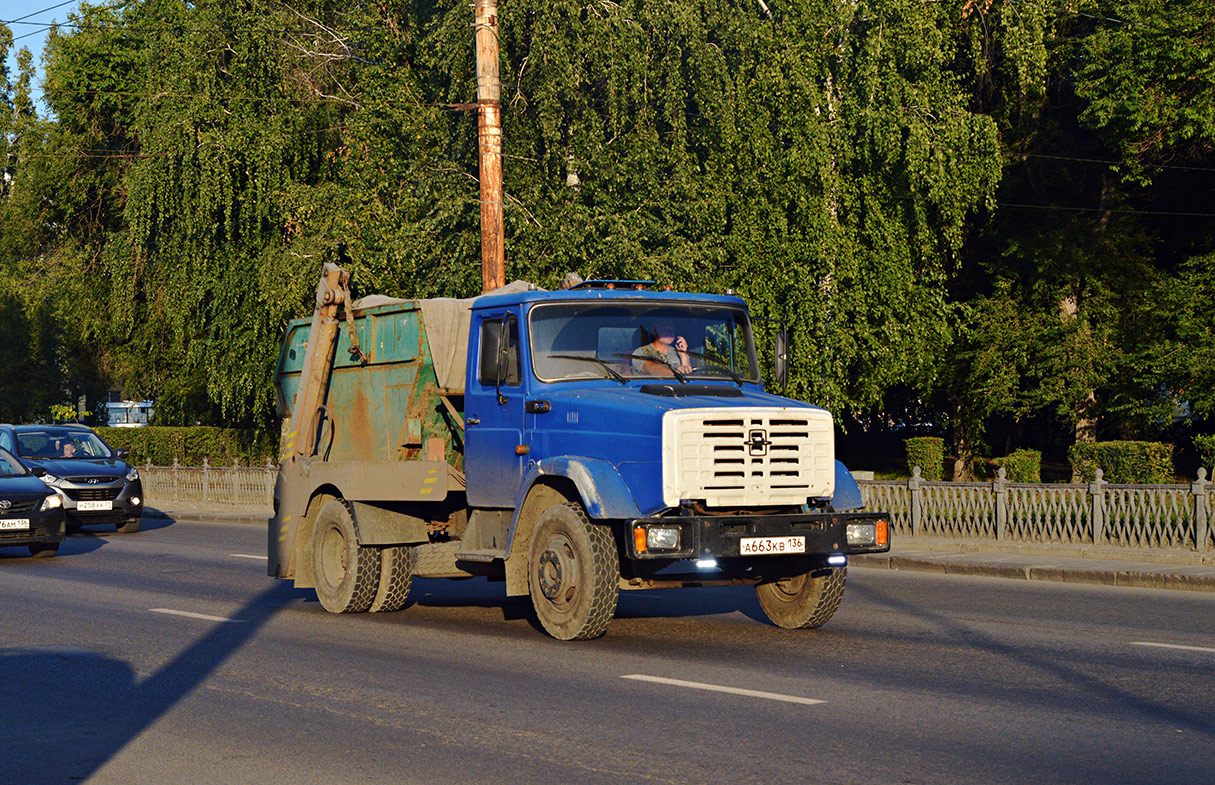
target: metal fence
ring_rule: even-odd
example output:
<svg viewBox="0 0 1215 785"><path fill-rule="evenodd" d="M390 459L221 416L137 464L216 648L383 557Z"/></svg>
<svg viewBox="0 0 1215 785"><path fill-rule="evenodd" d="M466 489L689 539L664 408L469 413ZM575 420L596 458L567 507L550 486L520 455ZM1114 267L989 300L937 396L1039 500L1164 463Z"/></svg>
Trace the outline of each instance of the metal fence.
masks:
<svg viewBox="0 0 1215 785"><path fill-rule="evenodd" d="M1161 485L1107 483L1099 469L1094 482L1079 484L1024 484L1007 482L1004 468L993 482L924 482L917 466L911 479L902 481L863 480L858 482L868 509L889 512L895 534L912 538L919 536L1073 545L1090 545L1136 549L1186 549L1205 552L1214 549L1211 504L1211 488L1206 469L1200 469L1194 483Z"/></svg>
<svg viewBox="0 0 1215 785"><path fill-rule="evenodd" d="M1114 484L1103 481L1100 469L1094 482L1081 484L1023 484L1006 482L1003 467L994 482L939 482L923 481L918 466L909 480L897 481L859 480L867 508L890 513L896 535L1072 545L1092 545L1138 549L1186 549L1205 552L1215 549L1211 504L1211 485L1203 468L1194 483L1163 485ZM209 466L205 461L203 467L147 466L140 469L148 504L189 503L271 508L277 467Z"/></svg>
<svg viewBox="0 0 1215 785"><path fill-rule="evenodd" d="M180 503L225 505L249 507L271 507L277 471L277 467L269 465L263 467L225 466L210 466L205 459L202 467L168 466L143 466L140 470L145 495L150 505Z"/></svg>

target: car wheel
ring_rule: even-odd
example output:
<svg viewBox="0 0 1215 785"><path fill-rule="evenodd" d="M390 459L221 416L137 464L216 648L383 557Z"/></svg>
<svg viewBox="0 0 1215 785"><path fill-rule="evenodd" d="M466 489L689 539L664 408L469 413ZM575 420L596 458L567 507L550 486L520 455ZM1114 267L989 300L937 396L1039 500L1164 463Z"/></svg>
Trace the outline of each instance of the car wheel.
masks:
<svg viewBox="0 0 1215 785"><path fill-rule="evenodd" d="M351 509L343 500L331 500L324 505L318 515L312 539L312 554L315 588L322 606L331 613L361 613L369 610L377 596L381 570L381 557L378 548L359 546Z"/></svg>
<svg viewBox="0 0 1215 785"><path fill-rule="evenodd" d="M529 591L538 619L545 630L558 640L585 640L602 636L616 610L618 595L619 564L616 544L608 527L591 523L579 504L563 503L548 508L539 518L532 539L529 566Z"/></svg>
<svg viewBox="0 0 1215 785"><path fill-rule="evenodd" d="M777 626L788 629L817 628L826 623L838 608L843 595L846 582L846 567L831 569L828 574L814 577L811 571L756 586L756 593L761 606L768 618Z"/></svg>
<svg viewBox="0 0 1215 785"><path fill-rule="evenodd" d="M35 558L46 558L55 557L61 543L55 542L53 543L35 543L28 546L31 556Z"/></svg>
<svg viewBox="0 0 1215 785"><path fill-rule="evenodd" d="M137 517L116 523L116 529L118 533L129 534L137 532L139 530L141 522L141 518Z"/></svg>

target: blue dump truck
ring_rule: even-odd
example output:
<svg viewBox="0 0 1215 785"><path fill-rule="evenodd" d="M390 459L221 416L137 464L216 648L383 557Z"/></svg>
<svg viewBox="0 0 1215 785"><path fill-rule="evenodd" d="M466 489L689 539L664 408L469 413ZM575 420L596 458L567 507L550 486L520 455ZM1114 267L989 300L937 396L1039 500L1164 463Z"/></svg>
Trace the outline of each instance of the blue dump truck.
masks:
<svg viewBox="0 0 1215 785"><path fill-rule="evenodd" d="M313 316L288 325L276 373L277 402L283 419L283 450L269 530L269 574L315 590L324 609L333 612L394 611L405 605L413 577L483 577L504 582L507 596L529 595L541 626L559 640L601 637L615 613L619 590L754 584L760 605L774 624L787 628L818 628L834 614L844 593L848 555L889 550L888 518L864 510L857 484L834 456L832 415L820 408L764 392L747 307L738 297L650 290L636 282L588 282L566 291L544 291L520 282L474 299L403 300L373 295L351 303L346 272L326 264Z"/></svg>

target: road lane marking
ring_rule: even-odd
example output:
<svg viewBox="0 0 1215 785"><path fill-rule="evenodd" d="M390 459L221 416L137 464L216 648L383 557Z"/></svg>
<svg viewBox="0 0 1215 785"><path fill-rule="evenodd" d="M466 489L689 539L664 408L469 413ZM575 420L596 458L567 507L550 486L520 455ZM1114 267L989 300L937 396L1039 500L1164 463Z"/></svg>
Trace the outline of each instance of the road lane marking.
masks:
<svg viewBox="0 0 1215 785"><path fill-rule="evenodd" d="M234 553L229 555L236 558L260 560L264 561L268 559L267 555L244 554Z"/></svg>
<svg viewBox="0 0 1215 785"><path fill-rule="evenodd" d="M216 622L229 623L244 623L242 620L178 610L163 608L151 608L150 612L160 613Z"/></svg>
<svg viewBox="0 0 1215 785"><path fill-rule="evenodd" d="M1215 653L1215 648L1183 645L1151 642L1131 642L1131 645L1137 646L1152 647L1179 650L1204 652L1209 653Z"/></svg>
<svg viewBox="0 0 1215 785"><path fill-rule="evenodd" d="M689 681L637 674L620 676L626 679L694 689L738 695L799 704L812 705L826 703L826 701L789 695Z"/></svg>

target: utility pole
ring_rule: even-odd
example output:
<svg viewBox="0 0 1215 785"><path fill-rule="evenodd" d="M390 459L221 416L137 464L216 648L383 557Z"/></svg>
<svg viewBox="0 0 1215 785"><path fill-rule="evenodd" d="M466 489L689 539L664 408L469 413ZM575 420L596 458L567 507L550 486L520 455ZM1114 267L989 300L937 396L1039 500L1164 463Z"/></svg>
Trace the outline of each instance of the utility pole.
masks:
<svg viewBox="0 0 1215 785"><path fill-rule="evenodd" d="M475 0L473 5L476 53L479 153L481 238L482 256L482 291L486 292L505 285L503 226L502 146L497 8L497 0Z"/></svg>

